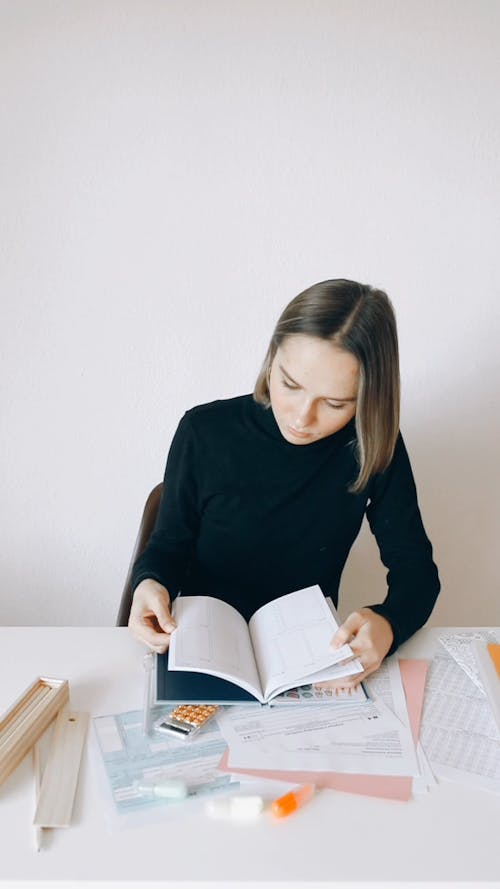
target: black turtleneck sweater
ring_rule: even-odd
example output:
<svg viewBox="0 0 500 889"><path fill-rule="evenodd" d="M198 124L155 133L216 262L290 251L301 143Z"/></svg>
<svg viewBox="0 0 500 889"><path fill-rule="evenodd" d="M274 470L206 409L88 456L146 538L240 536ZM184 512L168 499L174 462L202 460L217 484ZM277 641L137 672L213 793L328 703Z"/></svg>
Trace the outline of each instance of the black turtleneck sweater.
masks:
<svg viewBox="0 0 500 889"><path fill-rule="evenodd" d="M291 445L282 435L270 410L255 402L251 394L194 407L183 416L173 439L167 461L162 499L154 532L147 547L134 566L133 589L145 578L155 579L167 588L172 599L179 593L212 595L231 603L248 619L258 607L279 596L316 584L337 603L341 573L365 514L377 541L382 561L387 568L388 594L383 604L369 606L389 620L395 636L391 652L423 625L432 611L440 586L431 546L422 524L411 467L401 434L391 463L385 472L374 476L361 494L347 492L358 471L355 455L356 432L353 420L337 433L306 445Z"/></svg>

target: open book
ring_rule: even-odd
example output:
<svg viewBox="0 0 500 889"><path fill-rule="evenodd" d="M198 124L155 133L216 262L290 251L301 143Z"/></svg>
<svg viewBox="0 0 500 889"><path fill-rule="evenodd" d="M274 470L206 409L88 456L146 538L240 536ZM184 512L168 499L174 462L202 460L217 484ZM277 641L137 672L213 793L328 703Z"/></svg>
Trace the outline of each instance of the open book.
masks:
<svg viewBox="0 0 500 889"><path fill-rule="evenodd" d="M221 600L207 596L180 596L174 601L172 610L177 626L171 637L169 651L157 659L157 701L209 701L225 703L257 700L262 703L267 703L284 691L304 684L333 679L362 672L362 667L347 644L334 651L329 645L338 628L338 624L318 585L288 594L270 602L258 609L247 623L235 608Z"/></svg>

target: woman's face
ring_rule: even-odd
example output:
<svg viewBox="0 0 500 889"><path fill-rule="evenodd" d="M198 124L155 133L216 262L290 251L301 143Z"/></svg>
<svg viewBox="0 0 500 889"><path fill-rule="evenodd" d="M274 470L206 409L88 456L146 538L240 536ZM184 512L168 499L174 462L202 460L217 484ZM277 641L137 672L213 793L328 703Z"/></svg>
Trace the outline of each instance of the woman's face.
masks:
<svg viewBox="0 0 500 889"><path fill-rule="evenodd" d="M359 363L352 354L335 346L329 341L308 335L294 334L285 338L278 349L271 365L269 384L271 407L277 424L284 438L292 444L304 445L331 435L345 426L355 414L359 375Z"/></svg>

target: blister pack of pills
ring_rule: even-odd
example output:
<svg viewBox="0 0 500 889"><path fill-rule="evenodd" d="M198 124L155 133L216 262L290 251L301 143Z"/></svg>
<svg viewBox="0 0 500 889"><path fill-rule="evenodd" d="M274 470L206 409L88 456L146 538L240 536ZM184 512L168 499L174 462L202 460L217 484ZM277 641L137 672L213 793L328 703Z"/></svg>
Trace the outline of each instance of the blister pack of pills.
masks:
<svg viewBox="0 0 500 889"><path fill-rule="evenodd" d="M219 708L215 705L193 705L186 704L178 706L165 716L161 717L154 725L155 731L166 733L185 740L193 737L212 717Z"/></svg>

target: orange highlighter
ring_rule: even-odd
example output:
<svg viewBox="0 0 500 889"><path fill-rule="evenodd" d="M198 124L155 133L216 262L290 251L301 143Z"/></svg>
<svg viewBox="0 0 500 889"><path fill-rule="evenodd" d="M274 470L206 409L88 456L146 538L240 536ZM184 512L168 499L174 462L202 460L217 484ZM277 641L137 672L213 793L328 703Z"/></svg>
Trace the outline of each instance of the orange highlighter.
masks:
<svg viewBox="0 0 500 889"><path fill-rule="evenodd" d="M311 799L315 792L315 785L309 784L301 786L279 798L273 801L271 805L271 811L277 817L285 817L293 813L304 804Z"/></svg>

